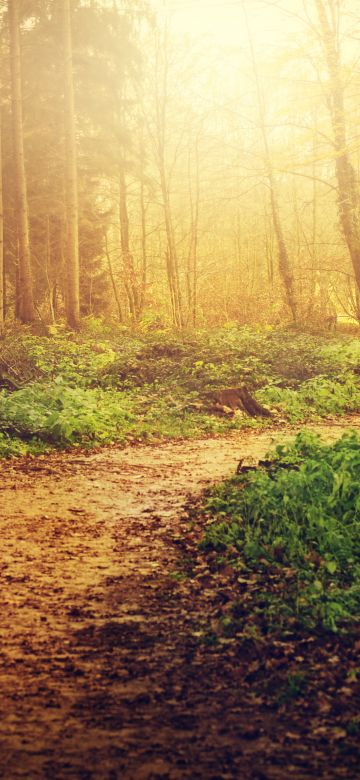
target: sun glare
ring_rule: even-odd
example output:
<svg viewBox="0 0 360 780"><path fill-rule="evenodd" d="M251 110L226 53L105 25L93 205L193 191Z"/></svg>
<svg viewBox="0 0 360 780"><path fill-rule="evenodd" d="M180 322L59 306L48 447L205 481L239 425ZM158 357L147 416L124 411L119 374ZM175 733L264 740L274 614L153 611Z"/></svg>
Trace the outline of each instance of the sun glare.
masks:
<svg viewBox="0 0 360 780"><path fill-rule="evenodd" d="M299 9L299 0L285 0L283 4L261 0L200 0L153 0L153 4L160 17L167 20L174 32L180 35L187 35L204 41L206 39L214 45L221 47L241 48L247 45L248 41L247 24L249 25L257 43L262 50L266 49L270 52L277 47L286 45L298 30L299 20L297 16Z"/></svg>

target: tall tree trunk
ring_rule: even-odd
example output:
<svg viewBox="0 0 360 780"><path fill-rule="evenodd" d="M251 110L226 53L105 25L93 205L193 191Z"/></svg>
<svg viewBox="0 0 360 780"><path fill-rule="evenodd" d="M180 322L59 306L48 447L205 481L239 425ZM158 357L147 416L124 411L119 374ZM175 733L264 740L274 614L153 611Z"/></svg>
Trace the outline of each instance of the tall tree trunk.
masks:
<svg viewBox="0 0 360 780"><path fill-rule="evenodd" d="M48 293L49 308L51 319L52 324L55 324L56 319L55 316L55 312L53 304L54 298L54 283L51 279L51 230L50 219L49 214L46 218L46 244L45 267L45 271Z"/></svg>
<svg viewBox="0 0 360 780"><path fill-rule="evenodd" d="M169 193L166 178L165 166L163 160L160 163L160 174L161 188L163 203L167 241L166 260L167 273L172 307L173 322L175 326L181 329L184 323L183 320L182 301L179 278L178 261L174 231L171 210Z"/></svg>
<svg viewBox="0 0 360 780"><path fill-rule="evenodd" d="M15 179L16 197L16 219L18 235L19 253L19 287L18 314L22 322L29 323L35 320L36 316L34 304L30 246L27 189L24 154L22 95L20 39L18 11L18 0L8 0L10 51L11 73L11 89Z"/></svg>
<svg viewBox="0 0 360 780"><path fill-rule="evenodd" d="M64 63L64 118L66 166L65 170L66 188L66 257L67 279L67 298L66 305L68 325L76 330L80 324L79 257L79 227L78 204L77 158L75 116L72 43L70 0L63 0L63 33Z"/></svg>
<svg viewBox="0 0 360 780"><path fill-rule="evenodd" d="M273 226L277 243L279 272L284 288L286 302L292 314L293 321L297 322L297 305L295 297L294 282L294 276L292 270L283 231L278 200L274 174L269 153L268 145L266 139L266 157L267 171L270 193L270 198Z"/></svg>
<svg viewBox="0 0 360 780"><path fill-rule="evenodd" d="M145 159L143 134L141 132L140 147L140 153L139 157L140 161L140 205L141 227L141 245L142 257L141 280L139 305L141 314L145 306L146 300L148 273L147 239L146 213L144 177L145 165Z"/></svg>
<svg viewBox="0 0 360 780"><path fill-rule="evenodd" d="M156 93L155 97L156 109L156 151L164 216L167 244L165 256L173 323L175 327L182 329L184 324L182 298L179 275L178 259L171 204L169 179L166 161L166 145L168 82L168 42L166 32L163 44L164 54L164 61L162 70L159 69L156 75Z"/></svg>
<svg viewBox="0 0 360 780"><path fill-rule="evenodd" d="M324 0L314 0L318 16L321 38L324 50L329 77L329 87L328 104L333 131L335 154L335 165L338 188L338 203L340 222L353 267L357 286L360 291L360 218L359 214L360 202L360 194L359 185L354 168L351 162L347 146L345 111L345 96L341 70L341 62L333 2L329 3L327 12Z"/></svg>
<svg viewBox="0 0 360 780"><path fill-rule="evenodd" d="M197 265L198 243L199 210L200 204L200 187L199 164L199 140L197 136L195 143L194 156L195 175L194 192L193 191L191 179L192 163L190 151L188 157L188 187L191 219L187 269L188 312L188 314L192 327L196 327L197 311Z"/></svg>
<svg viewBox="0 0 360 780"><path fill-rule="evenodd" d="M283 284L286 302L291 312L293 321L297 322L297 303L295 293L295 282L290 260L283 231L276 184L269 144L265 118L265 109L263 93L261 88L258 70L253 43L248 24L246 20L252 63L256 87L258 106L259 120L263 143L265 159L265 167L269 186L271 211L278 252L278 264L280 277Z"/></svg>
<svg viewBox="0 0 360 780"><path fill-rule="evenodd" d="M0 112L0 338L2 335L4 330L5 314L5 286L4 263L4 233L3 229L4 225L3 216L3 189L2 166L2 122L1 109Z"/></svg>
<svg viewBox="0 0 360 780"><path fill-rule="evenodd" d="M105 248L105 252L107 260L108 268L115 300L118 312L119 322L123 323L123 317L122 308L115 278L112 265L112 262L108 245L108 239L106 229L104 234Z"/></svg>
<svg viewBox="0 0 360 780"><path fill-rule="evenodd" d="M123 272L124 284L128 299L130 313L134 321L138 321L140 307L139 304L139 295L134 265L134 260L130 250L129 231L129 221L127 203L127 190L124 166L121 162L119 176L119 216L120 226L121 248L123 267Z"/></svg>
<svg viewBox="0 0 360 780"><path fill-rule="evenodd" d="M147 237L146 224L146 210L144 192L144 184L141 179L140 188L140 204L141 226L141 241L142 261L141 278L140 299L139 304L141 314L146 304L146 298L148 275Z"/></svg>

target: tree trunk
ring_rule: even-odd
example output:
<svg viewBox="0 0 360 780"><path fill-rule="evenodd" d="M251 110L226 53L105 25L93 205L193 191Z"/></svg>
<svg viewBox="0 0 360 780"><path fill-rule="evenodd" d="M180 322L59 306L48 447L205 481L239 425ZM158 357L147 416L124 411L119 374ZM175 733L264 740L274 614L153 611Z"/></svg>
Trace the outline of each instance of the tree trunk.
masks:
<svg viewBox="0 0 360 780"><path fill-rule="evenodd" d="M167 240L166 259L166 264L172 310L173 322L176 327L180 329L184 326L183 318L182 303L178 267L178 261L171 210L168 188L166 178L165 165L163 160L160 161L160 178Z"/></svg>
<svg viewBox="0 0 360 780"><path fill-rule="evenodd" d="M74 92L70 0L63 0L63 27L64 67L64 112L65 146L66 210L66 257L67 279L67 296L66 305L68 325L76 330L80 324L79 257L79 233L77 163Z"/></svg>
<svg viewBox="0 0 360 780"><path fill-rule="evenodd" d="M156 94L155 99L156 107L156 151L164 216L167 243L166 254L166 267L170 296L173 323L176 328L182 329L184 324L182 298L180 285L177 250L171 205L169 179L166 161L166 148L168 73L168 40L166 33L164 43L164 62L162 71L156 73Z"/></svg>
<svg viewBox="0 0 360 780"><path fill-rule="evenodd" d="M128 299L130 314L135 322L138 320L140 308L139 301L139 297L133 257L130 251L129 232L129 223L127 203L127 190L124 166L121 163L119 175L119 212L121 245L121 249L123 264L123 272L124 284Z"/></svg>
<svg viewBox="0 0 360 780"><path fill-rule="evenodd" d="M340 223L351 260L358 289L360 290L360 224L359 219L360 197L359 184L347 148L344 87L341 72L341 62L336 28L333 18L329 18L323 0L315 0L315 4L319 21L322 44L324 49L329 78L329 88L328 105L330 113L333 132L335 153L335 165L338 188L338 203Z"/></svg>
<svg viewBox="0 0 360 780"><path fill-rule="evenodd" d="M269 185L271 210L275 236L277 241L279 274L283 284L286 302L291 312L293 321L297 322L297 305L295 293L295 288L294 277L288 253L281 221L279 204L275 179L270 150L265 119L265 109L263 93L261 88L257 64L252 39L248 25L247 24L249 42L257 95L259 120L263 143L265 158L265 166Z"/></svg>
<svg viewBox="0 0 360 780"><path fill-rule="evenodd" d="M297 306L295 298L294 285L294 277L291 269L290 262L282 228L275 184L270 158L268 157L267 163L268 171L268 177L270 188L270 195L271 207L274 230L277 242L278 250L278 257L279 273L284 286L286 302L290 309L294 323L297 321Z"/></svg>
<svg viewBox="0 0 360 780"><path fill-rule="evenodd" d="M141 281L139 306L141 314L145 306L146 300L148 273L147 240L146 212L145 197L145 191L144 178L145 164L144 143L142 134L141 133L140 152L140 205L141 227L141 244L142 258Z"/></svg>
<svg viewBox="0 0 360 780"><path fill-rule="evenodd" d="M33 288L31 268L31 261L27 191L24 154L22 96L20 37L19 30L18 7L18 0L8 0L10 50L11 78L12 118L13 126L14 163L16 198L16 219L18 235L19 253L19 287L18 312L20 320L25 323L32 323L36 317L33 294Z"/></svg>
<svg viewBox="0 0 360 780"><path fill-rule="evenodd" d="M191 163L191 155L189 149L188 162L188 183L189 199L191 218L187 270L188 313L189 320L193 328L196 328L197 308L197 265L198 243L199 210L200 202L199 158L198 137L195 142L195 148L194 152L195 158L195 176L194 193L192 188L191 175L192 166Z"/></svg>
<svg viewBox="0 0 360 780"><path fill-rule="evenodd" d="M124 322L123 321L123 316L121 304L116 282L113 270L111 258L110 253L108 246L108 242L106 230L104 235L105 243L105 252L107 260L108 268L115 300L117 305L118 315L120 323Z"/></svg>
<svg viewBox="0 0 360 780"><path fill-rule="evenodd" d="M55 316L55 312L53 304L54 297L53 292L55 286L51 279L51 233L50 218L48 215L46 218L46 239L45 272L46 279L48 291L49 310L52 324L55 324L56 319Z"/></svg>
<svg viewBox="0 0 360 780"><path fill-rule="evenodd" d="M3 335L5 318L5 287L4 264L4 233L3 229L4 225L3 216L3 190L2 167L2 122L1 111L0 113L0 337Z"/></svg>

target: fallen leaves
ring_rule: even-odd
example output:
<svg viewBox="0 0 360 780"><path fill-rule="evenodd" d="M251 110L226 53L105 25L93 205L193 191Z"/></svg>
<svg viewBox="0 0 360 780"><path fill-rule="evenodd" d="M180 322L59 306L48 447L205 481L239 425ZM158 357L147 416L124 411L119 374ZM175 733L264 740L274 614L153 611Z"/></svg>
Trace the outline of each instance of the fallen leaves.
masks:
<svg viewBox="0 0 360 780"><path fill-rule="evenodd" d="M215 475L222 476L236 460L236 441L222 462L224 442L203 446L191 444L128 452L95 454L82 460L57 455L52 458L54 474L47 474L45 461L39 471L15 466L19 489L11 492L12 501L24 502L2 525L3 550L11 568L9 581L4 580L2 619L3 686L1 738L11 744L13 760L33 760L34 776L81 779L87 765L95 775L139 778L212 778L276 778L325 777L330 762L335 777L351 778L357 763L357 694L360 639L301 634L296 626L284 637L280 629L269 635L253 607L257 598L262 596L263 582L255 573L234 567L234 548L223 562L197 549L203 521L181 515L189 485L202 487L204 474L209 475L209 451L214 461ZM17 747L26 727L30 748ZM283 568L281 577L290 582L295 572ZM277 588L277 577L271 574L273 586ZM9 481L14 485L14 473L10 470ZM27 561L22 550L33 553ZM29 579L23 579L25 566Z"/></svg>

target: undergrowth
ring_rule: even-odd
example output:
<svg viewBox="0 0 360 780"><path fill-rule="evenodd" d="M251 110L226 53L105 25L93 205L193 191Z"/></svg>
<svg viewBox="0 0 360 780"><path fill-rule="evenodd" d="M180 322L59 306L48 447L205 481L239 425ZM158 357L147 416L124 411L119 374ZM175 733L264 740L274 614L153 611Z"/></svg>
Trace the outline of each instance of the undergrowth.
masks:
<svg viewBox="0 0 360 780"><path fill-rule="evenodd" d="M268 463L254 472L236 476L213 489L204 507L210 519L202 544L204 549L230 555L234 566L244 572L244 568L259 573L259 581L253 595L253 610L266 616L268 627L287 627L297 621L309 627L320 625L333 631L360 617L360 438L354 433L349 433L332 445L324 445L318 436L305 431L299 434L291 445L279 445L271 455Z"/></svg>
<svg viewBox="0 0 360 780"><path fill-rule="evenodd" d="M0 345L0 456L42 451L55 446L84 446L135 439L191 437L239 428L263 425L263 421L242 416L216 416L207 409L206 394L213 389L236 386L244 382L260 401L272 408L274 420L296 422L360 409L360 391L357 371L360 365L360 340L347 337L314 336L289 330L268 328L259 329L231 325L212 331L180 335L165 331L132 335L122 330L94 332L91 328L78 334L58 333L50 337L35 337L25 328L9 333Z"/></svg>

